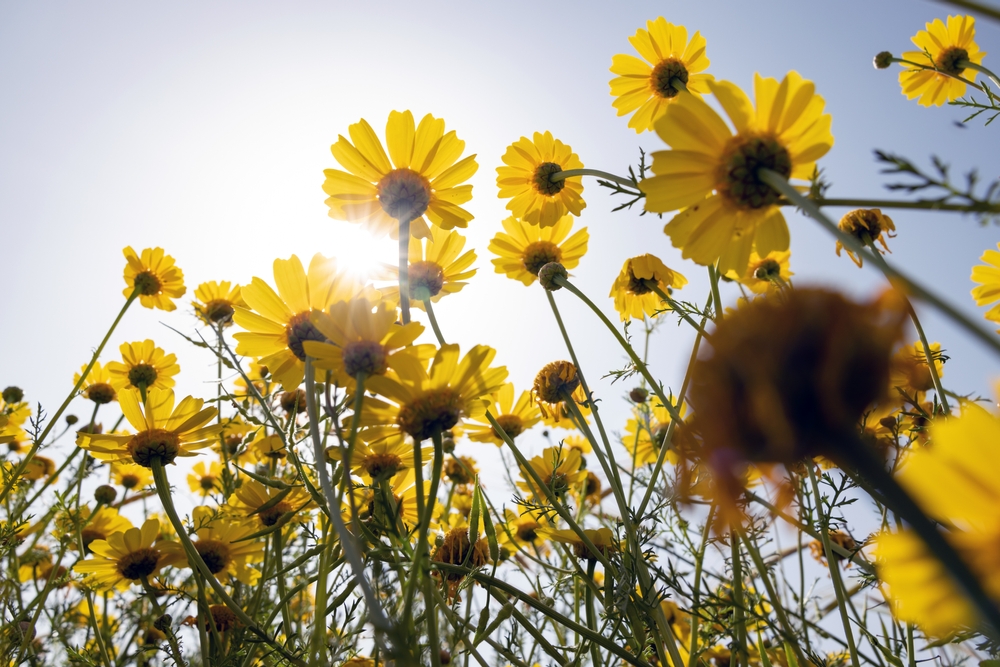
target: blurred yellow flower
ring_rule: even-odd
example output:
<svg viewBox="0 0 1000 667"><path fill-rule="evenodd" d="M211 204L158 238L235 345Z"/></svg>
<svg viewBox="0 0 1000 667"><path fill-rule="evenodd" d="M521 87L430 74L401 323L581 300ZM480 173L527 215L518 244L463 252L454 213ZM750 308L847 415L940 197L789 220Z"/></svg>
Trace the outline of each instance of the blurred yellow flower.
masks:
<svg viewBox="0 0 1000 667"><path fill-rule="evenodd" d="M110 365L102 366L100 362L95 362L90 372L81 386L81 395L99 405L106 404L116 400L117 396L109 369ZM74 386L80 379L81 375L86 369L88 364L83 364L80 372L74 374ZM171 387L173 382L171 379Z"/></svg>
<svg viewBox="0 0 1000 667"><path fill-rule="evenodd" d="M311 504L312 500L308 492L301 486L290 487L287 493L251 479L244 479L242 483L227 500L227 505L249 519L255 517L263 527L270 527L284 519L289 512L298 512ZM278 499L280 493L284 494L282 498Z"/></svg>
<svg viewBox="0 0 1000 667"><path fill-rule="evenodd" d="M241 296L241 289L239 285L233 285L228 281L211 281L201 283L195 291L194 295L196 300L192 302L196 316L206 324L213 326L231 326L235 306L247 307Z"/></svg>
<svg viewBox="0 0 1000 667"><path fill-rule="evenodd" d="M126 247L122 250L127 262L123 276L128 287L122 293L129 298L138 288L139 300L142 306L170 311L176 308L172 299L181 297L186 291L181 270L175 266L173 257L164 254L163 248L144 249L140 256L130 247Z"/></svg>
<svg viewBox="0 0 1000 667"><path fill-rule="evenodd" d="M747 268L741 276L734 271L728 272L727 277L738 282L756 294L769 294L779 290L781 286L787 285L794 274L790 270L790 251L773 251L762 257L755 251L751 253Z"/></svg>
<svg viewBox="0 0 1000 667"><path fill-rule="evenodd" d="M147 468L124 460L120 460L111 462L111 477L114 482L127 490L137 489L141 490L153 483L151 471Z"/></svg>
<svg viewBox="0 0 1000 667"><path fill-rule="evenodd" d="M993 304L1000 300L1000 254L997 250L987 249L979 260L985 263L972 268L971 280L979 285L971 291L977 306L981 307ZM987 319L1000 324L1000 302L990 308L983 316Z"/></svg>
<svg viewBox="0 0 1000 667"><path fill-rule="evenodd" d="M582 197L583 188L581 176L575 176L556 181L549 180L551 175L562 171L583 168L583 164L569 146L552 136L547 130L544 134L535 132L532 140L522 137L508 148L502 158L505 166L496 168L500 199L510 199L506 207L515 217L531 224L546 227L554 225L568 213L578 217L586 205Z"/></svg>
<svg viewBox="0 0 1000 667"><path fill-rule="evenodd" d="M570 448L554 447L546 447L542 453L527 461L529 465L557 499L564 499L569 494L578 495L587 479L587 472L583 467L583 460L578 450ZM544 503L548 503L548 495L544 488L540 488L526 469L521 467L517 486L531 498Z"/></svg>
<svg viewBox="0 0 1000 667"><path fill-rule="evenodd" d="M654 288L669 295L673 289L679 289L687 284L687 279L681 274L666 267L660 259L650 254L645 254L627 260L613 284L609 296L614 297L614 305L622 321L641 319L645 316L651 317L670 307L654 292Z"/></svg>
<svg viewBox="0 0 1000 667"><path fill-rule="evenodd" d="M547 263L558 262L568 269L575 268L587 250L589 235L586 226L569 236L573 222L572 215L565 215L552 226L542 227L509 217L502 222L505 232L498 233L489 243L489 250L499 257L491 260L495 267L495 271L529 286L536 281L540 269Z"/></svg>
<svg viewBox="0 0 1000 667"><path fill-rule="evenodd" d="M673 149L653 153L653 174L638 185L646 195L645 210L660 213L683 209L663 228L675 247L682 248L683 256L705 266L717 263L720 273L744 273L753 249L761 256L788 249L790 239L787 225L778 205L781 195L758 177L758 169L765 168L791 179L809 179L818 160L833 146L830 114L823 114L824 100L816 94L814 84L792 71L781 81L755 75L755 103L734 83L710 80L707 85L732 122L735 134L707 103L695 95L681 93L655 125L656 133Z"/></svg>
<svg viewBox="0 0 1000 667"><path fill-rule="evenodd" d="M933 379L928 365L924 345L918 341L910 345L903 345L894 355L892 371L890 378L890 387L901 389L911 396L920 399L917 395L930 390L934 388ZM930 344L931 355L939 378L944 375L944 360L940 343L935 342Z"/></svg>
<svg viewBox="0 0 1000 667"><path fill-rule="evenodd" d="M959 77L974 82L977 72L968 68L968 63L981 64L986 52L980 51L974 40L975 35L974 16L948 16L947 25L940 19L927 23L924 29L910 39L920 50L903 52L902 59L909 62L900 63L904 70L899 73L899 82L903 93L909 100L919 97L918 104L924 106L940 106L965 94L967 84L953 77Z"/></svg>
<svg viewBox="0 0 1000 667"><path fill-rule="evenodd" d="M141 342L125 343L120 346L122 362L112 361L105 365L112 385L117 391L134 388L144 391L151 389L171 389L175 384L174 376L181 371L174 354L167 354L150 339Z"/></svg>
<svg viewBox="0 0 1000 667"><path fill-rule="evenodd" d="M445 133L445 121L427 114L415 128L413 113L392 111L385 126L388 154L370 125L363 119L349 127L350 141L341 135L331 147L332 155L348 172L327 168L323 188L329 197L326 201L331 218L360 223L374 235L398 237L398 223L403 217L410 221L411 234L419 238L427 237L430 231L423 216L440 229L465 228L474 216L460 206L472 198L472 185L462 184L476 173L478 165L473 154L459 160L466 144L452 131Z"/></svg>
<svg viewBox="0 0 1000 667"><path fill-rule="evenodd" d="M221 477L222 473L222 469L221 464L217 461L205 462L207 461L201 461L193 466L192 472L187 475L187 481L191 491L202 496L207 496L214 492L221 491L222 485Z"/></svg>
<svg viewBox="0 0 1000 667"><path fill-rule="evenodd" d="M653 129L654 124L664 113L668 105L677 98L679 92L686 90L694 94L705 94L709 92L706 83L713 76L701 73L711 64L705 54L706 41L697 31L689 41L686 27L673 25L660 17L646 22L646 29L638 29L629 41L643 59L630 55L619 54L614 56L610 71L617 76L610 81L611 95L616 98L613 104L620 116L635 112L627 125L638 133Z"/></svg>
<svg viewBox="0 0 1000 667"><path fill-rule="evenodd" d="M656 462L668 427L671 421L671 417L667 409L657 402L656 406L646 403L633 408L633 417L627 421L623 440L623 444L629 452L633 453L636 467ZM666 461L672 464L678 463L678 456L672 448L666 452ZM681 413L683 417L684 409L682 405Z"/></svg>
<svg viewBox="0 0 1000 667"><path fill-rule="evenodd" d="M544 538L569 545L577 557L584 560L596 560L596 555L592 554L587 546L574 530L566 529L542 528L539 532ZM609 552L617 550L618 545L611 530L604 527L596 529L586 529L582 531L601 554L607 556Z"/></svg>

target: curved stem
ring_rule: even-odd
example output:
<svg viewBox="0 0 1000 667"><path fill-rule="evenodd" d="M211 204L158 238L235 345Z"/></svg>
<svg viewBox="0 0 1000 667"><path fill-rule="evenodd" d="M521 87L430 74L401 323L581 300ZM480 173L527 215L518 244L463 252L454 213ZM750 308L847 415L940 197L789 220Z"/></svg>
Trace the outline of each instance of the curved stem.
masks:
<svg viewBox="0 0 1000 667"><path fill-rule="evenodd" d="M987 76L992 81L994 85L1000 88L1000 79L997 75L987 68L979 64L977 64L969 61L961 62L956 63L956 67L971 69Z"/></svg>
<svg viewBox="0 0 1000 667"><path fill-rule="evenodd" d="M979 13L996 20L1000 20L1000 10L989 6L975 0L938 0L941 2Z"/></svg>
<svg viewBox="0 0 1000 667"><path fill-rule="evenodd" d="M399 220L398 239L398 263L399 295L402 323L406 325L410 322L410 308L409 285L408 266L410 231L410 220L408 216Z"/></svg>
<svg viewBox="0 0 1000 667"><path fill-rule="evenodd" d="M758 169L758 177L773 187L821 224L845 246L877 265L891 282L901 285L906 291L933 306L995 352L1000 354L1000 339L993 333L975 323L952 306L885 261L879 262L865 246L853 236L843 233L834 222L821 212L814 202L801 194L778 173L766 169Z"/></svg>
<svg viewBox="0 0 1000 667"><path fill-rule="evenodd" d="M908 201L873 199L839 198L819 198L811 200L818 206L832 206L837 207L895 209L940 211L946 211L970 213L975 212L993 213L1000 212L1000 204L994 205L975 204L971 205L954 204L928 201ZM799 206L794 202L784 199L778 202L779 205L790 205Z"/></svg>
<svg viewBox="0 0 1000 667"><path fill-rule="evenodd" d="M428 317L435 335L440 346L446 345L435 316L430 298L423 300Z"/></svg>
<svg viewBox="0 0 1000 667"><path fill-rule="evenodd" d="M180 540L190 565L198 570L221 600L237 617L245 627L275 649L283 656L295 665L305 667L305 664L272 639L267 632L259 628L256 624L244 611L241 606L232 599L209 569L191 541L186 528L178 515L174 506L162 461L159 457L153 457L150 464L157 492L165 512Z"/></svg>
<svg viewBox="0 0 1000 667"><path fill-rule="evenodd" d="M615 182L626 187L637 188L637 183L630 179L617 176L608 172L592 169L581 168L561 171L553 173L549 177L549 182L557 182L571 177L582 176L591 176Z"/></svg>

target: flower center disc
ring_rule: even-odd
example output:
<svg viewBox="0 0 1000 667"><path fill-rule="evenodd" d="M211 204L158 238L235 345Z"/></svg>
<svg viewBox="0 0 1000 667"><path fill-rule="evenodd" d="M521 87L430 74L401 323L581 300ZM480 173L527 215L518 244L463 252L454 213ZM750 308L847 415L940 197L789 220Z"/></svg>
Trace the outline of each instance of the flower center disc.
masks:
<svg viewBox="0 0 1000 667"><path fill-rule="evenodd" d="M221 298L216 300L212 300L205 304L203 312L204 316L211 322L216 323L226 323L230 321L234 312L234 306L228 301Z"/></svg>
<svg viewBox="0 0 1000 667"><path fill-rule="evenodd" d="M773 138L765 136L753 136L749 137L738 135L729 141L717 174L717 189L722 196L731 203L742 209L758 209L775 204L780 198L780 194L758 177L758 169L769 169L786 178L791 174L791 160L788 151Z"/></svg>
<svg viewBox="0 0 1000 667"><path fill-rule="evenodd" d="M377 185L378 197L383 210L390 216L398 220L412 220L423 215L429 205L431 190L427 179L411 169L404 168L391 171L382 178Z"/></svg>
<svg viewBox="0 0 1000 667"><path fill-rule="evenodd" d="M342 357L346 374L355 378L359 373L363 373L367 376L382 375L388 370L386 352L384 347L376 341L364 340L349 343L343 347Z"/></svg>
<svg viewBox="0 0 1000 667"><path fill-rule="evenodd" d="M673 57L669 57L654 67L650 76L650 85L654 93L664 98L673 98L680 92L680 88L675 88L672 84L672 79L677 79L686 86L690 75L683 63Z"/></svg>
<svg viewBox="0 0 1000 667"><path fill-rule="evenodd" d="M156 569L160 556L160 552L155 549L146 547L133 551L118 559L116 566L117 571L125 578L131 580L138 580L153 573Z"/></svg>
<svg viewBox="0 0 1000 667"><path fill-rule="evenodd" d="M115 399L116 393L111 385L104 383L96 383L87 388L84 393L87 398L97 404L106 404L111 402Z"/></svg>
<svg viewBox="0 0 1000 667"><path fill-rule="evenodd" d="M269 527L275 525L286 512L292 511L292 506L287 502L281 501L266 510L260 511L257 515L264 526Z"/></svg>
<svg viewBox="0 0 1000 667"><path fill-rule="evenodd" d="M364 458L361 465L367 474L374 480L379 481L390 478L398 472L402 464L401 458L397 455L389 453L373 453Z"/></svg>
<svg viewBox="0 0 1000 667"><path fill-rule="evenodd" d="M152 365L141 363L129 369L127 377L131 385L135 387L149 387L153 385L157 379L158 375L157 371Z"/></svg>
<svg viewBox="0 0 1000 667"><path fill-rule="evenodd" d="M195 549L201 556L210 572L216 574L222 571L228 566L231 561L230 551L228 546L217 540L200 540L194 543Z"/></svg>
<svg viewBox="0 0 1000 667"><path fill-rule="evenodd" d="M953 47L943 51L939 56L935 63L937 69L947 74L955 76L959 75L964 71L965 67L959 67L957 63L968 60L968 53L966 49L958 47Z"/></svg>
<svg viewBox="0 0 1000 667"><path fill-rule="evenodd" d="M138 476L130 474L124 474L121 478L121 485L126 489L133 489L139 484L140 480Z"/></svg>
<svg viewBox="0 0 1000 667"><path fill-rule="evenodd" d="M461 415L461 403L454 391L448 388L431 390L401 407L397 418L397 422L402 430L419 442L450 428L456 425Z"/></svg>
<svg viewBox="0 0 1000 667"><path fill-rule="evenodd" d="M532 521L527 521L518 525L516 533L519 540L530 543L534 543L538 539L537 531L539 524Z"/></svg>
<svg viewBox="0 0 1000 667"><path fill-rule="evenodd" d="M515 415L500 415L495 419L504 432L513 440L524 431L524 425L522 419ZM493 428L493 433L497 438L501 438L500 434Z"/></svg>
<svg viewBox="0 0 1000 667"><path fill-rule="evenodd" d="M162 285L159 279L151 271L144 271L139 273L135 276L134 283L135 287L139 288L139 294L146 296L153 296L160 293Z"/></svg>
<svg viewBox="0 0 1000 667"><path fill-rule="evenodd" d="M575 366L567 361L556 361L548 364L539 372L535 379L534 390L537 397L548 403L558 403L564 401L564 392L571 393L579 386L580 382Z"/></svg>
<svg viewBox="0 0 1000 667"><path fill-rule="evenodd" d="M541 268L546 264L553 262L561 262L562 257L560 248L553 243L548 241L538 241L528 245L524 250L522 256L522 262L526 270L537 277Z"/></svg>
<svg viewBox="0 0 1000 667"><path fill-rule="evenodd" d="M629 282L627 287L627 291L635 295L644 295L652 292L654 290L647 284L647 279L643 279L637 278L631 268L629 270ZM656 281L650 280L648 282L654 282Z"/></svg>
<svg viewBox="0 0 1000 667"><path fill-rule="evenodd" d="M435 296L441 291L444 283L444 273L442 267L434 262L424 261L415 263L409 265L410 297L416 299L423 299Z"/></svg>
<svg viewBox="0 0 1000 667"><path fill-rule="evenodd" d="M151 460L158 457L162 464L168 464L173 462L180 450L180 437L173 432L162 429L153 429L135 434L126 446L135 464L151 469Z"/></svg>
<svg viewBox="0 0 1000 667"><path fill-rule="evenodd" d="M285 331L289 350L301 361L305 361L306 357L303 345L304 341L308 340L321 342L326 341L325 336L311 323L310 314L307 310L293 316L287 325Z"/></svg>
<svg viewBox="0 0 1000 667"><path fill-rule="evenodd" d="M778 262L772 259L767 259L760 263L755 270L753 275L756 279L773 282L779 278L781 268Z"/></svg>
<svg viewBox="0 0 1000 667"><path fill-rule="evenodd" d="M533 175L533 184L535 188L541 195L552 196L560 192L566 185L565 179L557 181L550 181L550 175L563 171L562 167L556 163L546 162L537 166Z"/></svg>

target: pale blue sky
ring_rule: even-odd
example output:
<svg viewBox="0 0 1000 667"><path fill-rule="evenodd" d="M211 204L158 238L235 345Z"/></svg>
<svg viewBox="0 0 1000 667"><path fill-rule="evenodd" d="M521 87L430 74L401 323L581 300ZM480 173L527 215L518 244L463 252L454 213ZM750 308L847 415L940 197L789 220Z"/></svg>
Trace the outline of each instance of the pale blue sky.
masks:
<svg viewBox="0 0 1000 667"><path fill-rule="evenodd" d="M949 14L947 6L922 0L811 2L506 3L234 3L3 3L0 7L0 218L6 290L0 341L0 385L16 384L54 410L122 304L122 247L163 246L184 271L190 294L202 280L269 278L275 256L349 253L359 237L349 225L326 217L321 170L335 166L328 146L362 116L381 132L390 109L440 115L478 157L468 243L478 251L480 273L462 293L445 298L436 310L448 341L492 344L520 390L544 363L567 356L541 291L494 274L486 246L507 214L496 194L495 169L506 146L524 134L548 130L573 147L587 167L623 173L639 152L663 147L654 134L636 135L611 108L608 68L615 53L632 53L627 38L647 20L662 15L706 36L712 74L750 88L754 72L779 78L792 68L815 82L833 116L834 148L820 163L833 185L830 196L886 197L870 151L880 147L925 163L938 153L959 172L978 165L985 180L998 177L997 127L955 127L961 110L920 108L900 95L895 71L875 71L870 58L884 48L899 53L926 21ZM708 289L704 269L682 259L662 233L663 221L633 212L609 213L615 203L589 179L581 224L591 229L591 248L576 273L578 284L610 313L609 287L626 257L650 251L691 279L681 298L702 301ZM1000 241L998 230L955 215L897 212L891 258L975 315L969 271L983 251ZM214 364L158 323L189 331L195 326L186 297L175 314L134 308L112 339L103 360L118 358L118 343L150 337L182 358L179 391L213 395ZM833 255L834 241L813 223L789 212L796 283L835 283L857 294L871 293L885 284L878 273ZM946 367L945 384L958 392L987 391L1000 374L997 359L922 308L930 340L940 340L953 358ZM623 355L593 317L565 292L557 294L591 380L623 365ZM663 328L651 350L654 373L676 387L692 337L671 324ZM601 389L613 430L624 427L625 409L614 387ZM983 21L976 26L980 47L1000 57L1000 29Z"/></svg>

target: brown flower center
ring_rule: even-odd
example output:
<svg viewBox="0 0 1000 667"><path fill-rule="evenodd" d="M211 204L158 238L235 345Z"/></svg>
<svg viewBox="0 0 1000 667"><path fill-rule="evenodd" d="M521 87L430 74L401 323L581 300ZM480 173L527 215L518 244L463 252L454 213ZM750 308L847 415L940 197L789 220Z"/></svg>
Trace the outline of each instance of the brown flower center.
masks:
<svg viewBox="0 0 1000 667"><path fill-rule="evenodd" d="M769 169L787 178L791 173L792 167L789 152L775 138L764 135L756 136L737 135L731 139L726 147L716 175L716 189L730 203L742 209L757 209L775 204L780 198L780 194L758 177L759 169Z"/></svg>
<svg viewBox="0 0 1000 667"><path fill-rule="evenodd" d="M772 259L764 259L756 268L753 274L756 279L766 281L773 282L779 279L781 270L780 264L776 261Z"/></svg>
<svg viewBox="0 0 1000 667"><path fill-rule="evenodd" d="M209 610L218 632L225 632L235 627L238 623L238 618L234 612L224 605L217 604L209 606Z"/></svg>
<svg viewBox="0 0 1000 667"><path fill-rule="evenodd" d="M968 62L968 53L966 49L959 47L952 47L945 50L940 54L935 62L937 69L947 74L955 76L961 75L965 68L959 66L959 62Z"/></svg>
<svg viewBox="0 0 1000 667"><path fill-rule="evenodd" d="M402 460L398 455L389 453L374 453L367 456L362 460L361 465L367 474L374 480L378 481L391 478L399 471L402 465Z"/></svg>
<svg viewBox="0 0 1000 667"><path fill-rule="evenodd" d="M217 540L200 540L194 543L195 549L204 561L207 567L212 574L216 574L224 570L232 561L229 547L225 544Z"/></svg>
<svg viewBox="0 0 1000 667"><path fill-rule="evenodd" d="M444 468L444 475L451 481L456 484L468 484L473 481L472 464L472 460L462 457L452 457L446 461Z"/></svg>
<svg viewBox="0 0 1000 667"><path fill-rule="evenodd" d="M81 537L85 551L89 552L89 547L92 542L96 540L106 540L107 536L104 532L97 529L88 527L83 529L81 532Z"/></svg>
<svg viewBox="0 0 1000 667"><path fill-rule="evenodd" d="M414 263L409 265L409 289L411 298L420 300L430 298L440 293L444 283L444 272L441 266L435 262L423 261Z"/></svg>
<svg viewBox="0 0 1000 667"><path fill-rule="evenodd" d="M305 412L307 408L305 391L301 389L297 389L289 392L283 392L279 397L279 402L283 411L287 414L296 414Z"/></svg>
<svg viewBox="0 0 1000 667"><path fill-rule="evenodd" d="M547 196L553 196L557 194L565 187L566 183L565 179L556 181L550 180L551 175L563 171L561 165L550 162L538 164L532 178L533 185L538 193Z"/></svg>
<svg viewBox="0 0 1000 667"><path fill-rule="evenodd" d="M129 553L119 558L116 564L116 568L120 575L129 580L138 580L153 573L156 569L161 554L159 550L147 547L144 547Z"/></svg>
<svg viewBox="0 0 1000 667"><path fill-rule="evenodd" d="M84 392L84 396L88 399L99 405L107 404L115 400L117 394L111 385L104 383L96 383L88 387Z"/></svg>
<svg viewBox="0 0 1000 667"><path fill-rule="evenodd" d="M403 431L419 442L456 425L462 413L462 404L460 398L452 389L446 387L428 391L401 407L396 421Z"/></svg>
<svg viewBox="0 0 1000 667"><path fill-rule="evenodd" d="M210 475L205 475L200 478L199 482L199 486L205 491L210 491L214 489L216 485L217 477Z"/></svg>
<svg viewBox="0 0 1000 667"><path fill-rule="evenodd" d="M127 376L130 384L134 387L139 387L148 388L154 384L158 377L158 373L155 367L145 363L140 363L129 369Z"/></svg>
<svg viewBox="0 0 1000 667"><path fill-rule="evenodd" d="M153 296L160 293L162 286L161 282L158 277L149 271L144 271L137 274L134 280L134 284L139 290L139 295L149 296Z"/></svg>
<svg viewBox="0 0 1000 667"><path fill-rule="evenodd" d="M225 299L215 299L205 303L202 313L206 319L213 323L229 323L234 313L234 307L232 303Z"/></svg>
<svg viewBox="0 0 1000 667"><path fill-rule="evenodd" d="M474 569L486 565L489 560L488 546L485 539L481 539L473 546L470 541L467 528L456 528L447 533L442 544L437 549L433 555L432 560L453 565L461 565L466 564L469 568ZM460 577L463 575L449 573L446 578Z"/></svg>
<svg viewBox="0 0 1000 667"><path fill-rule="evenodd" d="M522 262L526 270L530 273L537 276L541 268L545 265L551 262L562 262L562 256L561 249L555 244L549 241L538 241L528 245L523 251L522 256Z"/></svg>
<svg viewBox="0 0 1000 667"><path fill-rule="evenodd" d="M366 377L385 374L388 368L386 350L378 341L365 340L351 342L344 346L342 353L342 357L346 374L354 378L360 373L364 373Z"/></svg>
<svg viewBox="0 0 1000 667"><path fill-rule="evenodd" d="M301 361L305 361L306 357L303 345L304 341L326 341L325 336L315 327L311 321L309 311L304 311L293 316L287 325L285 331L289 350Z"/></svg>
<svg viewBox="0 0 1000 667"><path fill-rule="evenodd" d="M877 241L888 227L882 222L886 219L875 209L857 209L850 212L843 217L838 225L840 230L854 237L863 243L870 241Z"/></svg>
<svg viewBox="0 0 1000 667"><path fill-rule="evenodd" d="M504 432L513 440L519 435L524 432L524 424L522 419L516 415L500 415L495 419ZM493 428L494 437L501 438L500 434Z"/></svg>
<svg viewBox="0 0 1000 667"><path fill-rule="evenodd" d="M592 472L588 472L585 485L584 496L592 496L599 495L602 487L600 479Z"/></svg>
<svg viewBox="0 0 1000 667"><path fill-rule="evenodd" d="M264 526L269 527L275 525L285 513L292 511L292 506L287 502L281 501L266 510L259 511L257 515Z"/></svg>
<svg viewBox="0 0 1000 667"><path fill-rule="evenodd" d="M566 394L572 393L579 385L580 381L575 366L569 361L556 361L548 364L539 372L534 381L534 393L540 399L548 403L558 403L563 401Z"/></svg>
<svg viewBox="0 0 1000 667"><path fill-rule="evenodd" d="M120 481L121 486L127 489L133 489L139 484L140 480L139 476L132 474L122 474Z"/></svg>
<svg viewBox="0 0 1000 667"><path fill-rule="evenodd" d="M530 543L534 543L538 538L537 531L539 527L539 523L532 521L523 521L517 525L516 532L517 538L521 541Z"/></svg>
<svg viewBox="0 0 1000 667"><path fill-rule="evenodd" d="M430 185L426 178L411 169L404 168L391 171L382 178L377 185L378 197L383 210L390 216L398 220L412 220L423 215L429 204L431 193Z"/></svg>
<svg viewBox="0 0 1000 667"><path fill-rule="evenodd" d="M664 98L673 98L683 89L679 86L675 87L673 83L674 78L686 85L689 79L689 74L685 65L674 57L669 57L654 67L650 76L650 86L655 94Z"/></svg>
<svg viewBox="0 0 1000 667"><path fill-rule="evenodd" d="M162 464L168 464L173 462L180 450L180 438L176 433L162 429L153 429L140 432L131 438L127 444L127 448L134 462L143 467L151 468L153 458L159 458Z"/></svg>
<svg viewBox="0 0 1000 667"><path fill-rule="evenodd" d="M627 286L627 291L635 295L641 296L652 292L654 289L649 285L657 283L653 280L643 279L636 277L632 269L629 267L629 282Z"/></svg>

